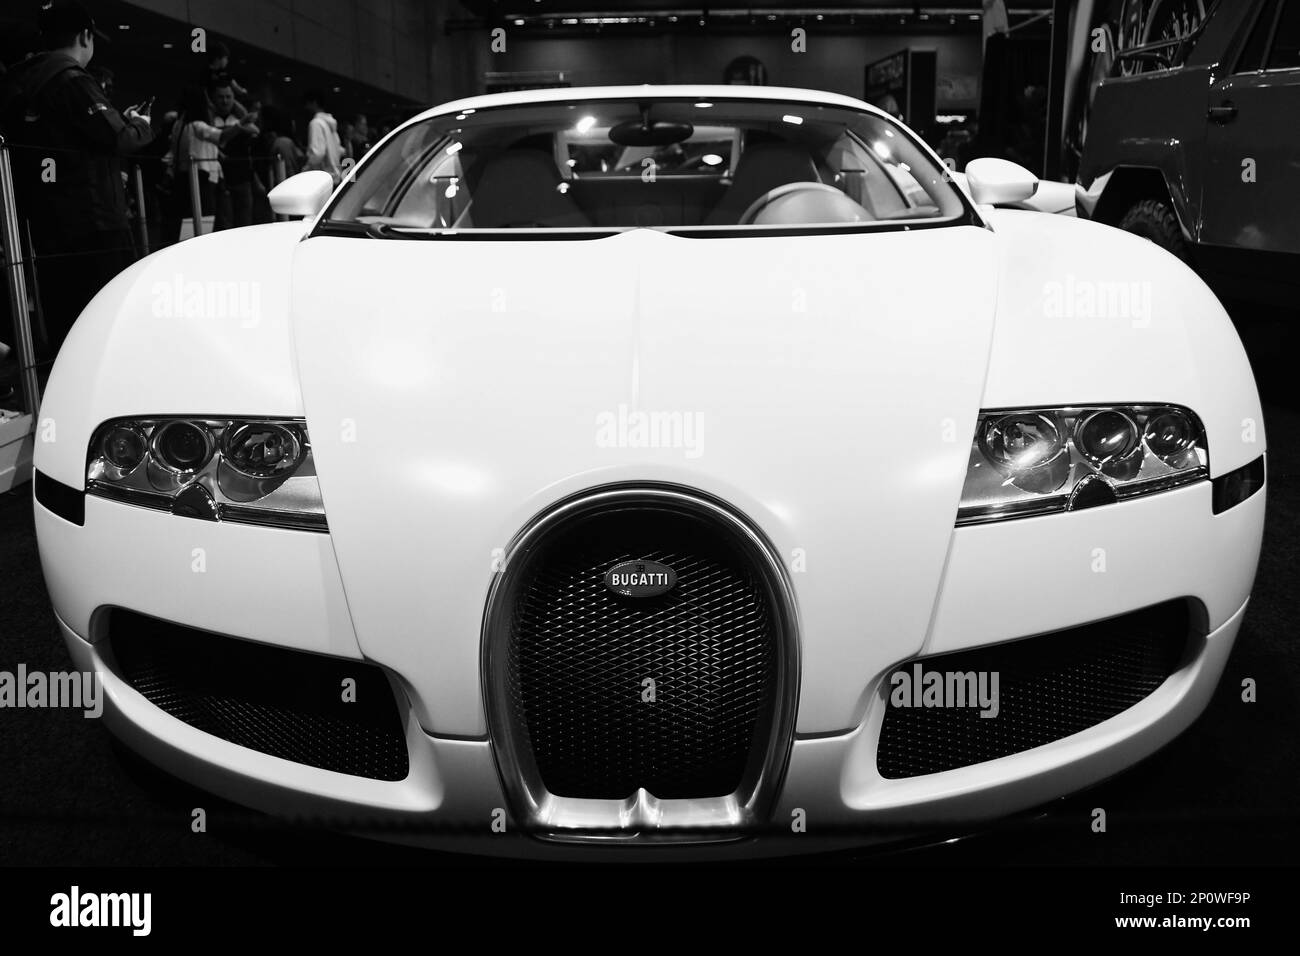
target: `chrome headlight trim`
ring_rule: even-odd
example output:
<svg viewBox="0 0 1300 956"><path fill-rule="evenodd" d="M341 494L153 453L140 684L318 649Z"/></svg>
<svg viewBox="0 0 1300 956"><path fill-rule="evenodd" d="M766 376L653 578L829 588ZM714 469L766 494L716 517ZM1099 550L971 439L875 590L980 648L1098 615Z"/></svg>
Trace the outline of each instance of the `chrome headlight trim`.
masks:
<svg viewBox="0 0 1300 956"><path fill-rule="evenodd" d="M981 410L969 451L968 468L955 525L960 526L1054 514L1123 501L1209 479L1208 449L1203 424L1191 409L1168 403L1134 403L988 409ZM1066 440L1065 480L1042 493L1035 492L1029 471L1021 476L985 451L985 434L997 420L1016 416L1041 416L1061 424ZM1136 431L1136 442L1117 458L1099 458L1080 447L1080 434L1088 422L1109 411L1125 417ZM1187 461L1180 466L1159 455L1148 446L1149 423L1170 412L1185 417L1191 426ZM1086 486L1093 494L1074 494Z"/></svg>
<svg viewBox="0 0 1300 956"><path fill-rule="evenodd" d="M186 416L135 416L111 419L97 426L87 451L86 493L137 507L170 512L179 516L297 530L328 532L305 419L280 417ZM298 463L282 475L258 478L238 471L225 459L226 436L249 425L279 427L291 433L299 443ZM202 466L191 470L178 469L162 460L157 451L158 440L171 426L189 424L203 432L207 450ZM104 440L113 429L126 427L143 435L147 448L144 461L128 473L114 466L104 454ZM210 519L184 507L186 497L201 492L212 500Z"/></svg>

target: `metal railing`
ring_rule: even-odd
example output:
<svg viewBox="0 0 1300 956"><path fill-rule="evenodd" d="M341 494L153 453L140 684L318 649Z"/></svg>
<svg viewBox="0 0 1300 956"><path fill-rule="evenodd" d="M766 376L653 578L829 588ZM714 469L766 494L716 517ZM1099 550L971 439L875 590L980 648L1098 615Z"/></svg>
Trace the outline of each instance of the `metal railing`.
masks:
<svg viewBox="0 0 1300 956"><path fill-rule="evenodd" d="M16 142L0 135L0 248L9 312L12 319L12 336L0 322L0 342L11 348L16 365L0 376L0 409L14 404L5 398L6 378L15 373L14 393L22 404L7 415L31 413L34 422L60 333L65 333L76 315L54 315L51 327L50 302L43 303L42 289L48 289L47 299L56 299L58 270L83 257L105 253L118 253L126 262L184 238L187 218L193 222L192 236L202 235L205 230L205 166L224 162L221 158L186 156L177 168L166 168L172 157L139 154L121 157L127 180L124 197L130 210L132 230L123 235L128 245L109 248L91 245L84 248L33 241L38 230L48 238L51 224L31 220L20 206L25 194L16 180L15 165L21 157L24 177L35 175L38 165L78 151ZM254 170L268 192L287 177L283 156L256 158ZM254 222L281 221L290 218L273 214L260 199L253 203ZM217 194L210 192L210 219L217 213ZM42 264L52 274L43 285ZM0 347L0 362L6 361L6 349Z"/></svg>
<svg viewBox="0 0 1300 956"><path fill-rule="evenodd" d="M20 384L25 409L35 413L38 403L39 393L34 342L32 338L30 304L26 282L24 248L17 212L13 174L8 147L4 137L0 135L0 243L2 247L6 285L15 338Z"/></svg>

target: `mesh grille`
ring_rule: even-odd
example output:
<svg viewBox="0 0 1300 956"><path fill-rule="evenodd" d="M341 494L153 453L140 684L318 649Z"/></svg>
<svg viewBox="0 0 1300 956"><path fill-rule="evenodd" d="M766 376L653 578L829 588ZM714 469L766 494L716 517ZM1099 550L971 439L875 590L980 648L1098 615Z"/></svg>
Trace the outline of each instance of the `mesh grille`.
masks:
<svg viewBox="0 0 1300 956"><path fill-rule="evenodd" d="M696 516L639 508L592 516L560 529L532 555L515 592L506 660L510 705L546 789L557 796L621 800L642 788L661 799L723 796L737 791L754 754L764 746L775 703L777 633L763 583L743 552L710 522ZM654 560L675 569L679 581L673 590L654 598L624 598L605 589L602 575L614 565L627 560ZM654 701L644 700L652 680Z"/></svg>
<svg viewBox="0 0 1300 956"><path fill-rule="evenodd" d="M958 768L1017 753L1078 733L1128 709L1156 690L1177 668L1190 634L1187 602L1175 601L1109 620L1040 637L995 646L919 659L895 670L914 676L913 664L922 663L924 672L998 672L999 711L995 717L981 717L977 707L888 707L881 731L877 760L879 773L886 778L912 777ZM886 694L895 687L891 675Z"/></svg>
<svg viewBox="0 0 1300 956"><path fill-rule="evenodd" d="M128 612L114 610L110 623L110 640L118 674L154 705L200 730L252 750L322 769L379 780L403 780L408 774L408 759L402 722L387 677L373 665L222 637ZM355 702L345 702L343 680L351 678L356 684Z"/></svg>

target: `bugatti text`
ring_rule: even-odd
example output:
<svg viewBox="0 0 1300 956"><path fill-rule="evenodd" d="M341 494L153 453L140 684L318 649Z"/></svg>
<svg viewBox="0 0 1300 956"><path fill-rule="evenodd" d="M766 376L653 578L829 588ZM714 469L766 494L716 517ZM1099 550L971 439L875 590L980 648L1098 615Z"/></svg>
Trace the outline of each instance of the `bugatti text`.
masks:
<svg viewBox="0 0 1300 956"><path fill-rule="evenodd" d="M661 586L669 583L669 574L662 572L627 572L623 573L611 573L609 577L609 584L614 587L647 586Z"/></svg>

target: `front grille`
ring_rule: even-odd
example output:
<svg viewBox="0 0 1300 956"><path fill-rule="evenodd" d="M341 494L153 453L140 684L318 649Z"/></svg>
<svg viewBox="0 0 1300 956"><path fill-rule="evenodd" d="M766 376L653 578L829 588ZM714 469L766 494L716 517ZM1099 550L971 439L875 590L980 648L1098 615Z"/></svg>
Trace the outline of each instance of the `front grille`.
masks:
<svg viewBox="0 0 1300 956"><path fill-rule="evenodd" d="M256 751L314 767L377 780L402 780L408 775L408 757L402 720L387 678L379 668L361 662L274 647L216 635L116 609L108 620L112 665L121 678L157 707L202 731ZM346 679L355 680L354 700L344 700Z"/></svg>
<svg viewBox="0 0 1300 956"><path fill-rule="evenodd" d="M1172 601L1137 612L1056 633L993 646L918 659L897 667L886 682L887 708L880 735L877 759L878 771L885 778L906 778L963 767L1022 752L1085 730L1132 707L1157 689L1178 667L1191 635L1187 601ZM926 706L897 707L888 699L895 689L894 674L904 674L915 684L915 663L921 663L924 672L998 674L999 711L995 717L980 717L980 707Z"/></svg>
<svg viewBox="0 0 1300 956"><path fill-rule="evenodd" d="M736 792L761 762L769 740L777 695L780 628L764 579L752 556L712 519L665 508L632 507L586 515L558 528L530 551L510 596L504 682L517 745L530 750L542 786L556 797L626 799L641 787L659 799L720 797ZM605 588L603 574L616 564L633 559L658 561L677 571L677 585L666 594L647 598L622 597Z"/></svg>

